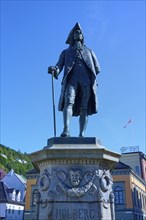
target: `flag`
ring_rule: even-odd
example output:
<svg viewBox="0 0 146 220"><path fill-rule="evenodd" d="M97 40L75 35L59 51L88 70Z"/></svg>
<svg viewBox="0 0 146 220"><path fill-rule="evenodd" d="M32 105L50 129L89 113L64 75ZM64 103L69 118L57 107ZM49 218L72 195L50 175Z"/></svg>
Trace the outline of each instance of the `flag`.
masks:
<svg viewBox="0 0 146 220"><path fill-rule="evenodd" d="M125 126L122 128L126 128L132 121L130 118L129 120Z"/></svg>

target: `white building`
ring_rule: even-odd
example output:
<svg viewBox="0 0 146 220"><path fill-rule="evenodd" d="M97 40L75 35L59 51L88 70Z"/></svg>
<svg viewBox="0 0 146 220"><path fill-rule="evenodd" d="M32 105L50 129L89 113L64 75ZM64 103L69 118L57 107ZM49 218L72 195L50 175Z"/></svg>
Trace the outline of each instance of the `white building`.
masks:
<svg viewBox="0 0 146 220"><path fill-rule="evenodd" d="M21 195L20 191L15 189L16 188L8 188L8 187L4 182L0 182L0 220L23 220L24 208L24 203L20 201Z"/></svg>
<svg viewBox="0 0 146 220"><path fill-rule="evenodd" d="M21 195L20 200L23 201L25 200L26 186L26 179L22 176L20 175L15 173L14 170L10 169L12 170L7 174L4 177L1 181L5 183L9 188L14 188L20 191Z"/></svg>

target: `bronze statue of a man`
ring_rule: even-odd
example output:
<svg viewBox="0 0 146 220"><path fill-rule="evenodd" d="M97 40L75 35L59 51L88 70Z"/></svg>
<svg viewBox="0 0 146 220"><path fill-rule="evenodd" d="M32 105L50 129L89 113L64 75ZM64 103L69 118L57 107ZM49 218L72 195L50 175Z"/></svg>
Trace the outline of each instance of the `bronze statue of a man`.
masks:
<svg viewBox="0 0 146 220"><path fill-rule="evenodd" d="M62 82L62 87L61 94L58 107L59 111L63 111L64 128L61 137L70 137L70 130L69 128L71 116L79 116L79 124L80 128L79 137L84 137L84 135L88 119L88 115L91 115L97 113L97 104L96 87L97 85L96 80L96 76L100 71L99 65L96 57L93 51L84 45L84 37L79 23L77 23L70 32L66 42L69 46L67 49L63 50L56 65L48 67L48 73L54 73L54 78L58 78L59 73L61 72L64 66L64 74Z"/></svg>

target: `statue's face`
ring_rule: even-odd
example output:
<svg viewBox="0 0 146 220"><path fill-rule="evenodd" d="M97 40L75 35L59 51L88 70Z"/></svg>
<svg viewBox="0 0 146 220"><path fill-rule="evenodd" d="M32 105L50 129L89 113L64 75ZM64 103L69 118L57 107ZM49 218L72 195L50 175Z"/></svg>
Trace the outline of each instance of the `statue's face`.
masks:
<svg viewBox="0 0 146 220"><path fill-rule="evenodd" d="M77 41L82 41L83 39L83 35L81 31L82 30L75 30L74 33L74 40Z"/></svg>
<svg viewBox="0 0 146 220"><path fill-rule="evenodd" d="M78 186L80 182L81 178L81 176L80 171L76 171L70 170L69 175L70 173L70 181L73 186Z"/></svg>

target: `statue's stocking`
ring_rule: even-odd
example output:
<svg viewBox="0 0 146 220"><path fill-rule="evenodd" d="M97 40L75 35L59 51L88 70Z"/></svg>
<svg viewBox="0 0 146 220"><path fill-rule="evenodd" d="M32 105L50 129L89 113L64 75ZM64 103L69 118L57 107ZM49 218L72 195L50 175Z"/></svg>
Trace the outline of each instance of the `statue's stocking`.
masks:
<svg viewBox="0 0 146 220"><path fill-rule="evenodd" d="M79 137L84 137L85 132L88 121L88 119L87 110L81 110L80 115L79 121L80 129Z"/></svg>
<svg viewBox="0 0 146 220"><path fill-rule="evenodd" d="M69 130L70 124L70 120L72 116L72 106L67 106L69 107L64 108L63 113L63 119L64 125L64 129L61 135L61 137L69 137L70 135L70 130L69 132L70 128Z"/></svg>

